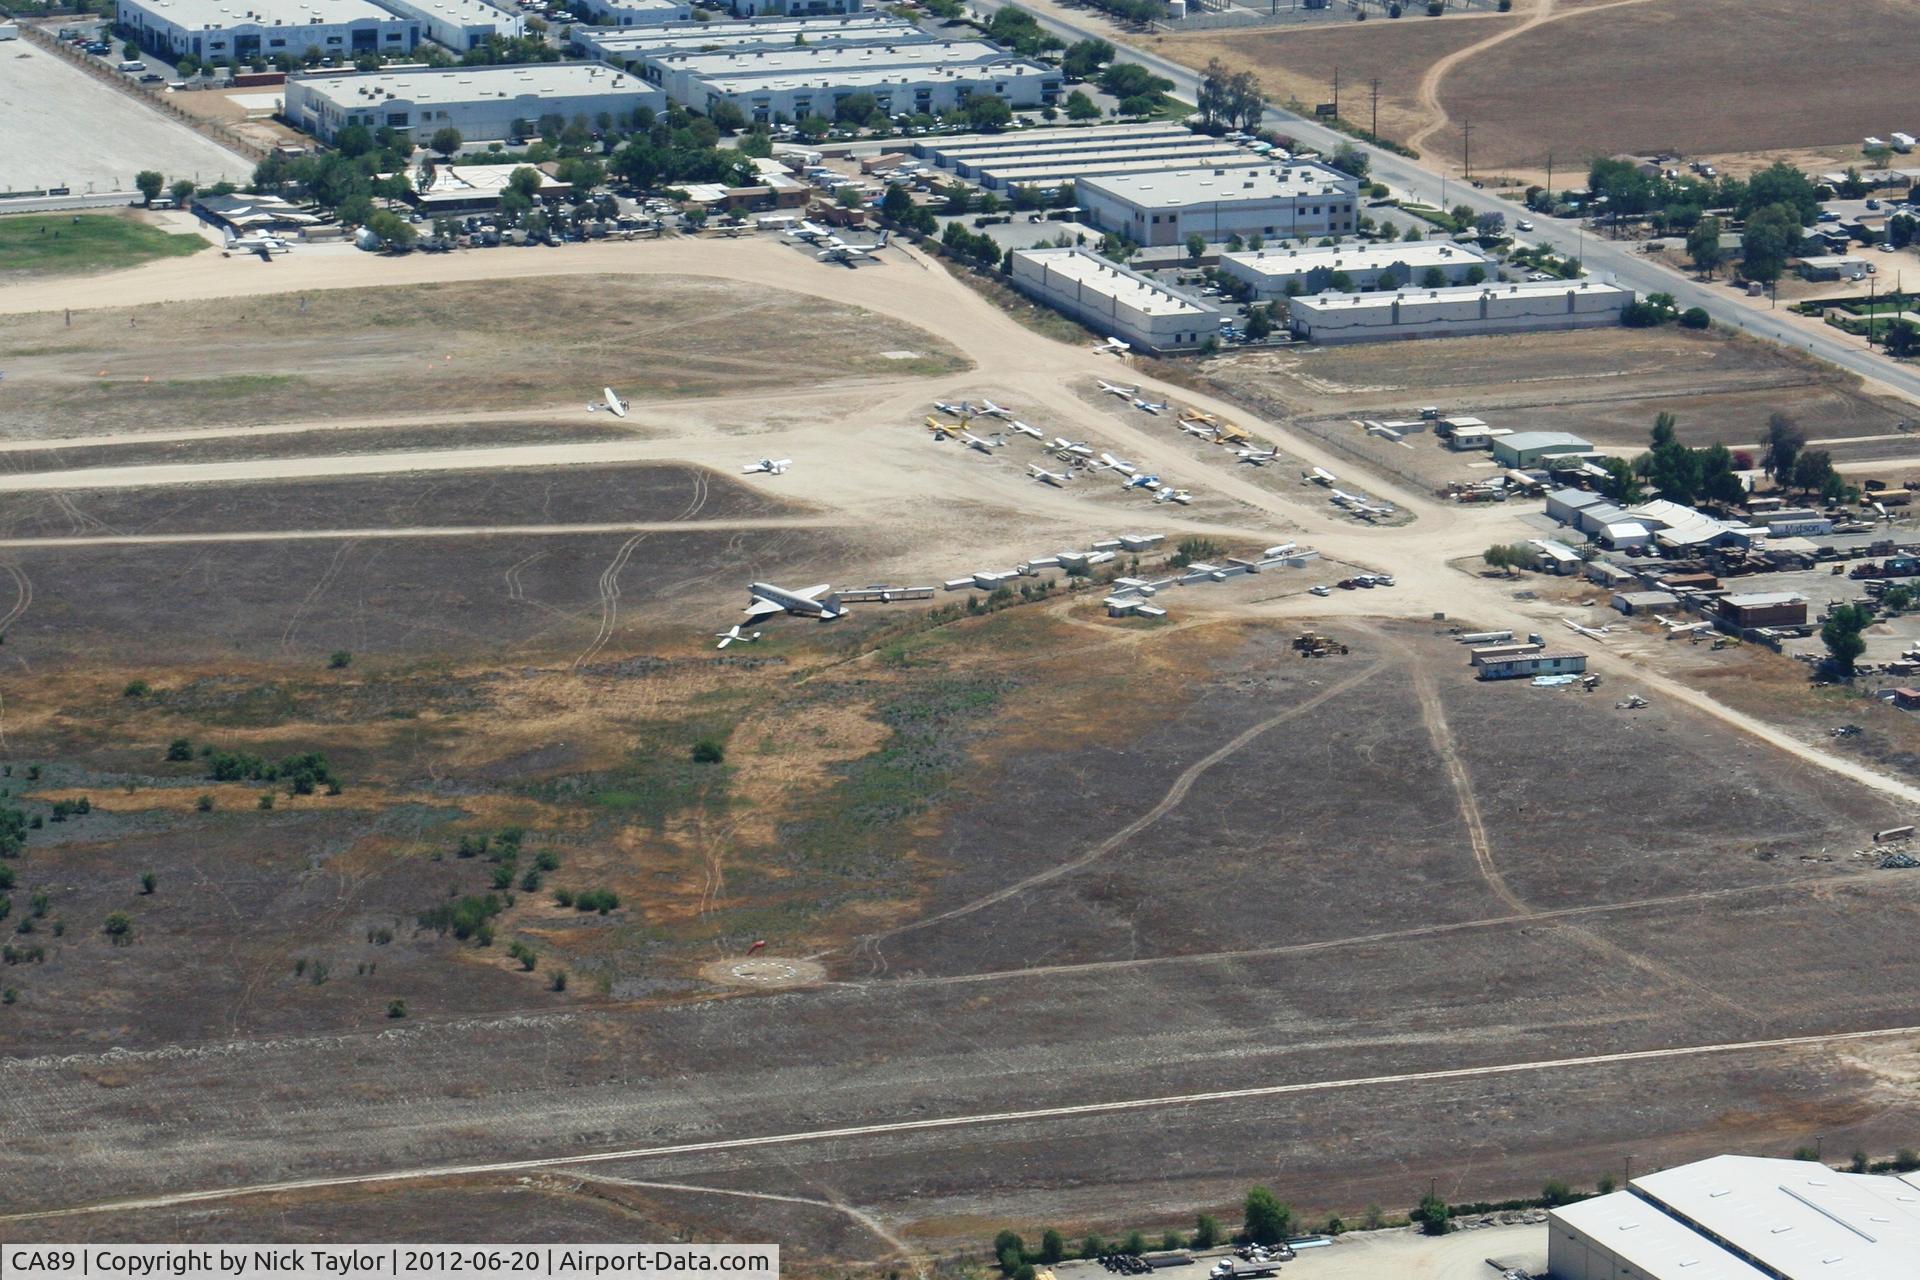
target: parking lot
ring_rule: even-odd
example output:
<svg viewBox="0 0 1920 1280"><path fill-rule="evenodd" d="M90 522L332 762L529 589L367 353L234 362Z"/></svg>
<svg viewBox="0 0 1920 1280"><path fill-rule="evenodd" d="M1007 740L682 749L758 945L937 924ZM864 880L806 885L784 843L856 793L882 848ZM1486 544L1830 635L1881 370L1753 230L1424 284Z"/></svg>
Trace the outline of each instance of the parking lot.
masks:
<svg viewBox="0 0 1920 1280"><path fill-rule="evenodd" d="M204 184L223 179L243 182L252 174L251 162L101 83L23 38L0 47L6 70L0 77L0 115L8 124L0 133L0 191L22 191L66 187L75 192L133 190L136 172L156 168L170 179L189 178Z"/></svg>

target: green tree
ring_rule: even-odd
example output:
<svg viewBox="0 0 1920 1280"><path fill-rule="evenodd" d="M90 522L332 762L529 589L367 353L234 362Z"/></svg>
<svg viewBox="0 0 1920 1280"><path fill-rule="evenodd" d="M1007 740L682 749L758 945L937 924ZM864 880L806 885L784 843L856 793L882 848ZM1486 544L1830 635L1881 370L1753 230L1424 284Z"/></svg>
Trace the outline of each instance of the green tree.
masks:
<svg viewBox="0 0 1920 1280"><path fill-rule="evenodd" d="M389 248L402 249L411 246L417 238L417 232L413 226L390 211L382 210L374 214L367 225L369 230Z"/></svg>
<svg viewBox="0 0 1920 1280"><path fill-rule="evenodd" d="M1756 211L1769 207L1784 205L1795 220L1795 227L1812 223L1820 212L1821 202L1815 185L1805 173L1781 161L1755 174L1747 180L1744 196L1738 203L1739 212L1750 219Z"/></svg>
<svg viewBox="0 0 1920 1280"><path fill-rule="evenodd" d="M437 129L432 136L429 147L444 158L450 158L461 149L464 140L459 130L450 125Z"/></svg>
<svg viewBox="0 0 1920 1280"><path fill-rule="evenodd" d="M1349 142L1342 142L1327 162L1334 168L1357 179L1365 180L1370 166L1370 156Z"/></svg>
<svg viewBox="0 0 1920 1280"><path fill-rule="evenodd" d="M1075 88L1069 95L1066 102L1066 109L1069 119L1079 121L1097 119L1101 113L1099 108L1085 92Z"/></svg>
<svg viewBox="0 0 1920 1280"><path fill-rule="evenodd" d="M725 746L716 739L706 738L695 743L691 750L691 758L695 763L708 764L717 764L725 760Z"/></svg>
<svg viewBox="0 0 1920 1280"><path fill-rule="evenodd" d="M1255 341L1261 341L1271 336L1275 328L1269 307L1253 307L1248 310L1245 331L1248 338Z"/></svg>
<svg viewBox="0 0 1920 1280"><path fill-rule="evenodd" d="M1823 491L1830 477L1836 476L1829 453L1823 451L1808 451L1800 454L1794 464L1792 476L1793 486L1808 493Z"/></svg>
<svg viewBox="0 0 1920 1280"><path fill-rule="evenodd" d="M1195 1249L1210 1249L1219 1244L1225 1237L1217 1219L1203 1213L1197 1217L1192 1243Z"/></svg>
<svg viewBox="0 0 1920 1280"><path fill-rule="evenodd" d="M1278 1199L1270 1189L1256 1186L1247 1193L1244 1206L1245 1221L1244 1232L1249 1241L1265 1245L1273 1245L1284 1241L1291 1232L1292 1210Z"/></svg>
<svg viewBox="0 0 1920 1280"><path fill-rule="evenodd" d="M145 204L149 206L160 194L165 184L164 174L153 170L142 170L135 176L135 184L142 196Z"/></svg>
<svg viewBox="0 0 1920 1280"><path fill-rule="evenodd" d="M1116 51L1112 44L1102 39L1086 39L1075 43L1067 48L1062 59L1062 70L1069 79L1084 80L1096 76L1101 68L1115 59Z"/></svg>
<svg viewBox="0 0 1920 1280"><path fill-rule="evenodd" d="M968 123L974 128L990 132L1002 129L1013 120L1012 108L1002 99L989 93L975 93L968 97L965 104L965 112Z"/></svg>
<svg viewBox="0 0 1920 1280"><path fill-rule="evenodd" d="M407 1006L405 1000L400 998L393 998L387 1003L386 1016L390 1019L400 1019L407 1017Z"/></svg>
<svg viewBox="0 0 1920 1280"><path fill-rule="evenodd" d="M1025 1262L1025 1248L1021 1235L1011 1230L1003 1230L996 1234L994 1241L994 1250L996 1258L1003 1271L1011 1275Z"/></svg>
<svg viewBox="0 0 1920 1280"><path fill-rule="evenodd" d="M1821 628L1821 638L1827 650L1833 667L1843 675L1852 676L1857 659L1865 652L1866 644L1862 634L1872 620L1872 613L1863 605L1843 604L1834 607L1829 613Z"/></svg>
<svg viewBox="0 0 1920 1280"><path fill-rule="evenodd" d="M1920 350L1920 327L1905 319L1896 319L1890 323L1884 335L1886 354L1898 358L1908 358Z"/></svg>
<svg viewBox="0 0 1920 1280"><path fill-rule="evenodd" d="M1762 453L1761 466L1781 487L1787 486L1793 475L1798 458L1806 443L1806 435L1794 422L1783 414L1775 413L1769 417L1767 439Z"/></svg>
<svg viewBox="0 0 1920 1280"><path fill-rule="evenodd" d="M1423 1197L1417 1210L1410 1216L1419 1224L1425 1234L1437 1236L1451 1232L1451 1211L1445 1201L1431 1192Z"/></svg>
<svg viewBox="0 0 1920 1280"><path fill-rule="evenodd" d="M142 873L140 880L142 895L151 895L155 893L157 886L157 874L151 870Z"/></svg>
<svg viewBox="0 0 1920 1280"><path fill-rule="evenodd" d="M131 918L124 912L113 912L106 916L103 926L103 930L115 946L125 945L131 938L132 928Z"/></svg>
<svg viewBox="0 0 1920 1280"><path fill-rule="evenodd" d="M1726 254L1720 242L1725 228L1717 217L1702 217L1689 232L1686 241L1688 254L1696 270L1703 276L1710 278L1718 267L1724 263Z"/></svg>
<svg viewBox="0 0 1920 1280"><path fill-rule="evenodd" d="M744 111L735 103L730 100L722 99L712 103L707 111L708 118L717 129L727 134L735 134L748 127L749 122Z"/></svg>
<svg viewBox="0 0 1920 1280"><path fill-rule="evenodd" d="M1637 475L1632 466L1626 459L1615 456L1606 456L1599 460L1599 465L1608 472L1608 477L1601 482L1600 492L1609 500L1619 505L1630 506L1642 501L1644 495Z"/></svg>
<svg viewBox="0 0 1920 1280"><path fill-rule="evenodd" d="M1747 277L1764 282L1776 281L1784 269L1786 261L1798 248L1803 222L1791 205L1776 202L1757 209L1748 219L1742 238L1742 269Z"/></svg>
<svg viewBox="0 0 1920 1280"><path fill-rule="evenodd" d="M1204 236L1197 232L1193 232L1186 238L1185 245L1188 256L1191 262L1197 264L1204 255L1207 247L1207 242Z"/></svg>
<svg viewBox="0 0 1920 1280"><path fill-rule="evenodd" d="M173 182L169 188L169 194L177 207L186 208L190 203L197 188L195 183L189 179L180 179Z"/></svg>
<svg viewBox="0 0 1920 1280"><path fill-rule="evenodd" d="M1437 289L1445 286L1447 282L1445 273L1439 267L1429 267L1423 272L1420 283L1422 288Z"/></svg>
<svg viewBox="0 0 1920 1280"><path fill-rule="evenodd" d="M1039 1262L1050 1265L1063 1260L1066 1254L1066 1245L1063 1237L1059 1231L1049 1227L1043 1233L1039 1254Z"/></svg>
<svg viewBox="0 0 1920 1280"><path fill-rule="evenodd" d="M905 184L893 183L888 186L881 203L881 213L889 220L895 222L903 222L911 213L915 205Z"/></svg>

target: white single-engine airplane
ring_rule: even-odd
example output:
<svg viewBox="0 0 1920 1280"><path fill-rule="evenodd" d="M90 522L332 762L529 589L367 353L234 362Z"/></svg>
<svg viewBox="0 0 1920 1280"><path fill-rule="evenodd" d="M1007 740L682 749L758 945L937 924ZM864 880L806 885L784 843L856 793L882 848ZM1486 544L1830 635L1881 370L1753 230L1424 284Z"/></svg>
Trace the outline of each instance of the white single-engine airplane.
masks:
<svg viewBox="0 0 1920 1280"><path fill-rule="evenodd" d="M1036 464L1029 464L1028 472L1036 481L1056 487L1064 487L1072 478L1068 475L1059 473L1048 470Z"/></svg>
<svg viewBox="0 0 1920 1280"><path fill-rule="evenodd" d="M1275 460L1278 453L1277 449L1262 450L1256 449L1241 449L1236 454L1238 461L1259 467Z"/></svg>
<svg viewBox="0 0 1920 1280"><path fill-rule="evenodd" d="M759 631L743 633L739 624L735 624L726 631L714 634L718 642L716 648L723 650L734 642L752 643L759 640L763 633Z"/></svg>
<svg viewBox="0 0 1920 1280"><path fill-rule="evenodd" d="M795 592L772 584L756 582L749 586L750 602L745 611L748 621L782 612L829 621L846 616L847 611L841 604L837 595L831 592L830 584L820 584Z"/></svg>
<svg viewBox="0 0 1920 1280"><path fill-rule="evenodd" d="M1167 402L1151 402L1139 396L1135 396L1132 402L1134 407L1157 416L1169 407Z"/></svg>
<svg viewBox="0 0 1920 1280"><path fill-rule="evenodd" d="M981 452L990 454L993 449L1001 446L1004 442L997 439L990 439L977 436L968 431L962 431L959 435L960 441L967 446Z"/></svg>
<svg viewBox="0 0 1920 1280"><path fill-rule="evenodd" d="M742 468L743 474L765 473L773 475L782 475L792 466L792 459L767 459L763 458Z"/></svg>
<svg viewBox="0 0 1920 1280"><path fill-rule="evenodd" d="M1116 337L1109 336L1104 342L1095 345L1093 350L1096 354L1109 353L1124 358L1131 349L1130 344Z"/></svg>
<svg viewBox="0 0 1920 1280"><path fill-rule="evenodd" d="M1013 414L1010 409L997 405L989 399L984 399L977 411L982 416L1011 419Z"/></svg>
<svg viewBox="0 0 1920 1280"><path fill-rule="evenodd" d="M617 418L624 419L627 415L627 406L609 386L603 389L603 400L588 403L588 411L593 412L604 409L610 412Z"/></svg>
<svg viewBox="0 0 1920 1280"><path fill-rule="evenodd" d="M1099 387L1102 391L1130 401L1137 397L1140 388L1136 386L1124 386L1107 382L1103 380L1097 380Z"/></svg>
<svg viewBox="0 0 1920 1280"><path fill-rule="evenodd" d="M1020 420L1010 420L1009 424L1012 430L1035 439L1044 441L1045 437L1041 431Z"/></svg>
<svg viewBox="0 0 1920 1280"><path fill-rule="evenodd" d="M786 236L812 245L825 240L831 240L835 238L829 229L807 220L803 220L796 226L786 231Z"/></svg>

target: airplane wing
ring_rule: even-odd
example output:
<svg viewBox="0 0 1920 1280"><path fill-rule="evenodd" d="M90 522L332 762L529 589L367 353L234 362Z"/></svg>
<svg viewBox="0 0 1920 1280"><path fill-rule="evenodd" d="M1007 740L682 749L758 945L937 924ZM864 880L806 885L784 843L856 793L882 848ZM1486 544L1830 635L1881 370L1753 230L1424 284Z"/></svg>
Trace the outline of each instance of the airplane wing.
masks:
<svg viewBox="0 0 1920 1280"><path fill-rule="evenodd" d="M605 387L603 391L606 407L617 417L624 418L626 414L626 407L611 387Z"/></svg>
<svg viewBox="0 0 1920 1280"><path fill-rule="evenodd" d="M822 583L793 593L797 596L804 599L812 600L831 589L831 583Z"/></svg>
<svg viewBox="0 0 1920 1280"><path fill-rule="evenodd" d="M784 612L784 606L776 602L758 597L744 611L747 620L752 621L774 614Z"/></svg>

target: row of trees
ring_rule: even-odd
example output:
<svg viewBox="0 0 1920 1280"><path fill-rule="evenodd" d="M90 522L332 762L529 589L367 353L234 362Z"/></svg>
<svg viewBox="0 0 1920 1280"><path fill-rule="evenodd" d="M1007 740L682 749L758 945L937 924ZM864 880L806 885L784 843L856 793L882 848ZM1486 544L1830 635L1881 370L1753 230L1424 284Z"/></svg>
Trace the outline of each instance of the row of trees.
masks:
<svg viewBox="0 0 1920 1280"><path fill-rule="evenodd" d="M1234 72L1217 59L1212 59L1206 68L1199 87L1196 104L1203 126L1209 128L1234 128L1251 131L1259 126L1267 105L1260 81L1251 70Z"/></svg>

